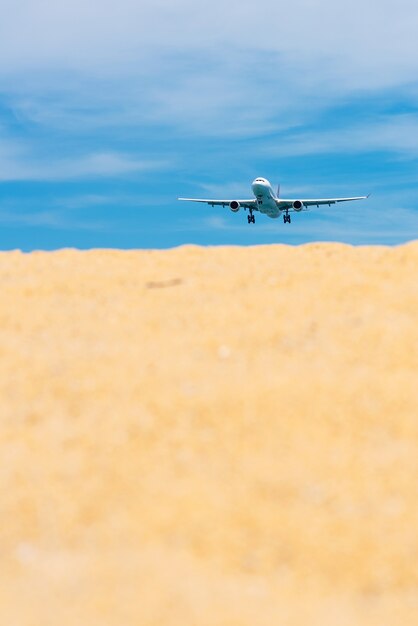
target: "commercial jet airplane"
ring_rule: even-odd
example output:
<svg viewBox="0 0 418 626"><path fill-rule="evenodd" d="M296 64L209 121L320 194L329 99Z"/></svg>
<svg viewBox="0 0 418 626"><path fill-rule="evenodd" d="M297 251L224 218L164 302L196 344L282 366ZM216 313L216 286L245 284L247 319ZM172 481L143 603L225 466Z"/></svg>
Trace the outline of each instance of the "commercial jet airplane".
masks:
<svg viewBox="0 0 418 626"><path fill-rule="evenodd" d="M254 211L258 211L266 215L271 218L276 218L283 214L283 222L291 224L291 219L290 212L299 212L303 210L307 210L311 206L329 205L342 202L367 199L368 196L345 198L315 199L284 199L280 198L280 185L276 194L268 180L260 177L254 180L252 184L252 190L255 198L244 200L218 200L186 198L178 198L178 200L205 203L213 206L228 206L233 213L238 212L241 207L250 212L247 216L248 223L255 223Z"/></svg>

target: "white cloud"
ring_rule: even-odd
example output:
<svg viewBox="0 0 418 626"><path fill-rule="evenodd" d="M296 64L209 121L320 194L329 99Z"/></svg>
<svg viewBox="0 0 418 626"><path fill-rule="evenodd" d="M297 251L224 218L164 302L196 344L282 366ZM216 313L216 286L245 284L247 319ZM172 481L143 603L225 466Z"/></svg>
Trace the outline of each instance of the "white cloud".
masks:
<svg viewBox="0 0 418 626"><path fill-rule="evenodd" d="M367 211L364 211L364 204L356 203L346 207L323 207L293 216L291 227L284 224L281 218L274 220L262 215L256 215L257 224L255 229L247 224L245 213L231 216L224 212L207 216L184 225L184 231L192 231L198 221L200 230L211 230L224 234L230 234L231 240L236 242L236 237L243 237L244 243L261 243L265 242L300 243L306 241L339 241L363 243L383 243L392 244L410 240L415 237L418 223L418 214L414 208L404 208L398 204L388 204L383 210L380 204L370 205L368 200Z"/></svg>
<svg viewBox="0 0 418 626"><path fill-rule="evenodd" d="M95 221L83 219L77 219L73 217L69 217L60 211L48 210L26 213L15 210L9 211L2 209L0 212L0 224L28 227L44 227L56 229L67 230L103 231L109 228L109 224L103 221Z"/></svg>
<svg viewBox="0 0 418 626"><path fill-rule="evenodd" d="M0 181L61 181L84 178L115 177L143 173L154 170L168 168L168 163L149 160L139 160L126 155L108 152L88 154L78 157L44 160L31 154L22 144L11 144L7 150L4 145L0 151Z"/></svg>
<svg viewBox="0 0 418 626"><path fill-rule="evenodd" d="M88 126L135 122L139 120L177 125L192 132L237 136L267 133L278 128L297 124L315 110L353 94L388 88L407 88L418 76L418 6L414 0L354 0L345 4L331 0L260 1L234 0L225 4L223 0L178 0L174 3L161 0L72 0L6 0L0 25L0 82L4 91L20 95L13 105L31 120L63 127L83 121ZM57 94L47 105L36 94Z"/></svg>
<svg viewBox="0 0 418 626"><path fill-rule="evenodd" d="M324 132L302 132L318 111L362 94L390 88L396 93L408 93L418 102L417 91L413 83L418 75L418 43L415 33L418 22L418 5L411 0L370 0L366 3L355 0L346 5L330 0L261 1L181 0L171 3L161 0L72 0L6 0L0 24L0 87L17 121L45 133L45 129L79 137L102 137L102 147L115 130L120 133L159 125L193 137L222 137L225 141L264 135L264 145L271 134L280 135L280 144L266 147L268 155L295 155L347 151L389 150L408 157L418 155L418 125L412 116L388 118ZM0 145L0 180L67 180L84 177L121 176L169 167L150 155L146 158L119 153L113 146L88 155L72 156L79 151L77 139L57 161L45 156L46 134L33 141L33 151L16 141ZM166 149L157 145L156 154Z"/></svg>
<svg viewBox="0 0 418 626"><path fill-rule="evenodd" d="M174 3L161 0L91 0L87 3L82 0L54 0L4 0L0 30L0 60L3 71L8 73L21 69L74 69L84 72L92 69L105 73L124 73L143 64L142 71L158 69L162 77L164 71L158 51L172 55L202 51L214 53L221 47L224 60L241 51L257 51L279 55L278 69L282 63L289 69L295 68L295 81L305 84L326 84L331 79L337 84L360 88L378 87L403 83L416 77L418 62L416 33L418 22L418 6L414 0L370 0L366 3L358 0L346 4L332 0L304 0L286 1L261 0L255 4L252 0L234 0L226 4L221 0L178 0ZM272 75L272 82L280 81L280 75Z"/></svg>
<svg viewBox="0 0 418 626"><path fill-rule="evenodd" d="M351 124L342 128L336 128L326 131L291 133L277 145L271 145L264 149L271 154L287 156L300 156L324 153L354 153L380 151L395 153L405 158L418 158L418 120L415 115L408 114L383 116L379 119L360 124Z"/></svg>

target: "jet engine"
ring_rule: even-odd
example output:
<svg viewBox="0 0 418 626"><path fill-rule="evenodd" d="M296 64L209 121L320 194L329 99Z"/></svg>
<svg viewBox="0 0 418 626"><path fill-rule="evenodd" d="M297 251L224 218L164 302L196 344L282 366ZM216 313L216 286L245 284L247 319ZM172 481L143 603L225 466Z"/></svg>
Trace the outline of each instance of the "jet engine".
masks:
<svg viewBox="0 0 418 626"><path fill-rule="evenodd" d="M300 201L299 200L295 200L293 203L293 209L298 212L302 210L303 206L303 203Z"/></svg>
<svg viewBox="0 0 418 626"><path fill-rule="evenodd" d="M240 208L240 205L238 201L231 201L230 205L229 206L231 211L234 212L238 212Z"/></svg>

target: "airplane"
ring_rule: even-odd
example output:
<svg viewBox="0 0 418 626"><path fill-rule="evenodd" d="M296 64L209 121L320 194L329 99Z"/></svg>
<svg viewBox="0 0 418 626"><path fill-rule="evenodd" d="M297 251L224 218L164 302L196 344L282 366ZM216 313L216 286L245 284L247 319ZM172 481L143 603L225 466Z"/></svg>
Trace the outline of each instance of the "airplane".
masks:
<svg viewBox="0 0 418 626"><path fill-rule="evenodd" d="M185 198L178 198L178 200L194 202L205 203L211 206L229 206L230 210L235 213L238 212L241 207L245 210L249 209L249 215L247 215L248 224L255 223L254 211L258 211L266 215L271 218L277 218L282 214L284 223L291 223L291 219L290 212L300 212L304 210L308 210L310 206L330 205L335 203L367 199L370 196L365 196L345 198L315 199L284 199L280 198L280 185L276 194L271 184L266 178L258 177L252 183L252 190L255 198L244 200L220 200Z"/></svg>

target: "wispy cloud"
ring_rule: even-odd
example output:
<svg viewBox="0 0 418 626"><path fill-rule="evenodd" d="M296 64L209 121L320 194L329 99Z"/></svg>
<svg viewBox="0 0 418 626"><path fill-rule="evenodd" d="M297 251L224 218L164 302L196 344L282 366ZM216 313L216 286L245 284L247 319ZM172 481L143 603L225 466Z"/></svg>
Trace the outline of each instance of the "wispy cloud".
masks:
<svg viewBox="0 0 418 626"><path fill-rule="evenodd" d="M270 154L290 156L297 156L326 153L355 153L379 151L385 151L411 158L418 158L418 120L415 114L399 114L390 116L383 116L379 119L366 122L361 124L351 123L343 127L339 127L329 130L319 129L314 132L305 131L287 134L285 138L281 138L277 145L271 143L264 148Z"/></svg>
<svg viewBox="0 0 418 626"><path fill-rule="evenodd" d="M367 3L355 0L346 6L327 0L322 0L320 8L309 0L293 2L262 0L256 6L249 0L225 4L220 0L197 4L189 0L177 0L175 4L152 0L91 1L87 4L79 0L49 3L32 0L23 0L18 3L9 3L0 24L0 85L5 93L14 94L21 113L36 122L62 128L83 122L91 127L138 122L145 119L150 123L160 123L203 134L224 134L230 137L251 136L270 133L302 122L313 112L362 94L397 88L408 90L417 101L415 84L418 73L418 44L415 36L418 23L418 7L413 0L372 0ZM44 98L49 93L47 106Z"/></svg>
<svg viewBox="0 0 418 626"><path fill-rule="evenodd" d="M416 76L418 64L416 33L418 10L415 0L371 0L367 3L355 0L348 5L335 4L332 0L322 0L319 11L318 5L307 0L292 2L261 0L256 7L251 0L235 0L227 5L221 0L195 4L192 0L177 0L175 4L152 0L121 0L117 3L111 0L72 1L57 0L53 3L24 0L18 3L8 2L0 27L0 57L3 71L15 71L20 68L29 69L44 67L75 68L82 71L124 72L141 62L150 65L154 71L159 60L156 51L199 51L223 47L223 54L227 60L230 52L252 49L280 55L287 66L327 69L323 82L332 77L341 85L363 87L373 85L377 87L403 83ZM312 74L298 77L300 81L314 81ZM389 47L389 41L397 44Z"/></svg>
<svg viewBox="0 0 418 626"><path fill-rule="evenodd" d="M238 238L239 242L256 243L282 241L290 243L298 243L318 240L354 242L359 243L380 243L392 244L415 239L418 235L418 210L395 205L381 206L377 203L365 209L357 205L343 210L334 207L314 210L294 216L291 226L284 225L281 218L273 220L258 214L256 227L248 226L244 215L239 214L231 217L227 214L211 215L197 219L202 230L207 229L228 236L231 243Z"/></svg>
<svg viewBox="0 0 418 626"><path fill-rule="evenodd" d="M51 161L40 157L30 156L21 148L16 147L8 153L4 151L0 158L0 181L62 181L78 179L91 179L105 177L117 177L163 169L168 167L167 163L155 161L139 160L128 155L107 152L84 155L79 157L75 156L71 158L59 158Z"/></svg>
<svg viewBox="0 0 418 626"><path fill-rule="evenodd" d="M280 222L259 218L256 231L230 214L212 213L207 224L195 208L175 204L177 195L243 197L251 194L249 183L257 174L270 176L273 184L281 182L283 195L333 195L341 188L341 195L363 193L364 180L379 189L384 168L386 181L392 180L394 206L408 206L412 191L405 191L402 181L413 180L415 162L418 158L418 39L418 6L414 0L354 0L346 7L332 0L283 2L242 0L204 2L152 0L96 0L86 1L7 0L0 24L0 182L8 182L7 193L19 195L21 227L35 222L54 229L71 218L65 213L88 207L91 214L112 218L112 206L125 207L125 221L117 227L141 231L146 243L151 239L162 241L162 233L190 232L195 236L236 237L242 241L283 237L293 240L327 232L329 237L360 236L361 222L345 222L344 214L323 214L325 222L306 216L286 230ZM371 174L355 162L369 156L380 163ZM33 201L33 217L25 213L33 189L38 190L37 209ZM370 224L369 232L384 232L377 217ZM148 221L138 218L137 205L148 211ZM414 213L402 215L412 228ZM14 216L3 212L3 224ZM400 232L389 220L386 226ZM344 169L351 158L351 170Z"/></svg>
<svg viewBox="0 0 418 626"><path fill-rule="evenodd" d="M0 224L25 227L43 227L62 230L72 230L93 231L95 232L109 229L109 225L104 221L85 219L79 219L71 217L60 211L46 210L26 212L0 210Z"/></svg>

